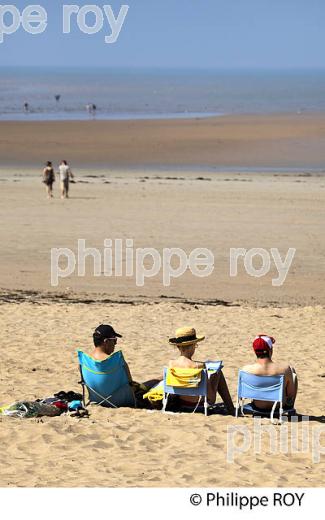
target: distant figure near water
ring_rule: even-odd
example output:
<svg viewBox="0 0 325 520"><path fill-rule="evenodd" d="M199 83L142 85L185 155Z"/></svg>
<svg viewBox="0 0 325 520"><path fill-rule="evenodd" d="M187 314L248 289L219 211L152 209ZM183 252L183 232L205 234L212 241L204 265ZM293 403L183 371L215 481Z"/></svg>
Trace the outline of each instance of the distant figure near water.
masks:
<svg viewBox="0 0 325 520"><path fill-rule="evenodd" d="M69 184L70 178L73 179L74 177L72 172L66 160L62 160L59 167L59 171L61 190L61 197L62 199L67 198L69 198Z"/></svg>
<svg viewBox="0 0 325 520"><path fill-rule="evenodd" d="M62 95L58 94L54 96L57 103L58 102L59 102L61 97L61 96Z"/></svg>
<svg viewBox="0 0 325 520"><path fill-rule="evenodd" d="M86 109L89 115L92 115L94 118L96 115L97 106L95 104L91 103L90 103L86 105Z"/></svg>
<svg viewBox="0 0 325 520"><path fill-rule="evenodd" d="M49 198L53 198L53 184L55 181L55 176L53 166L52 167L52 162L48 161L47 161L46 165L43 171L43 181L46 187L46 191L48 199Z"/></svg>
<svg viewBox="0 0 325 520"><path fill-rule="evenodd" d="M27 102L25 102L23 106L24 107L24 111L25 113L29 113L30 109L29 108L29 103Z"/></svg>

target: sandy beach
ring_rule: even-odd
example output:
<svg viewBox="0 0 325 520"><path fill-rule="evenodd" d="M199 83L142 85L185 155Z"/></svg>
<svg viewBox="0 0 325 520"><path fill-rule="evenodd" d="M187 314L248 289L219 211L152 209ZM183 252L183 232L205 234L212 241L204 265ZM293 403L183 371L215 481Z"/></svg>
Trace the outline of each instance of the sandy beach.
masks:
<svg viewBox="0 0 325 520"><path fill-rule="evenodd" d="M39 168L44 161L49 160L57 162L65 158L78 167L101 167L115 169L131 168L141 170L162 168L209 169L236 168L257 169L262 168L280 169L301 168L323 170L325 166L325 115L321 113L304 114L240 115L175 120L79 121L24 122L0 122L0 149L1 165L18 167L23 169L30 166Z"/></svg>
<svg viewBox="0 0 325 520"><path fill-rule="evenodd" d="M275 304L325 304L325 294L323 281L325 273L324 258L325 177L319 176L276 174L251 174L161 173L153 172L142 175L132 172L116 173L106 170L87 172L75 169L76 183L71 186L71 200L59 200L59 182L54 183L54 200L47 200L39 171L31 169L30 176L22 176L20 168L9 172L2 168L0 212L1 218L0 240L2 245L1 266L1 288L9 291L62 293L65 297L90 297L115 300L133 298L142 299L167 297L218 302L245 301L262 305ZM133 239L134 248L155 248L161 255L164 248L181 248L188 256L196 248L207 248L214 254L214 271L207 277L194 276L188 268L182 276L171 279L169 287L163 285L162 268L156 276L146 279L143 286L136 286L135 270L132 276L108 276L102 271L95 278L92 260L86 262L85 276L78 276L77 267L70 276L59 278L57 287L51 286L51 248L68 248L77 256L78 239L85 239L86 247L96 247L103 257L104 239ZM290 248L295 248L296 252L284 283L280 286L271 285L278 277L278 270L272 258L269 272L259 278L249 275L244 267L243 259L239 259L237 276L230 276L230 248L263 248L270 254L271 248L277 248L283 260ZM256 268L261 266L261 258L255 258ZM125 254L123 254L122 271L125 275ZM149 270L150 257L144 263ZM62 269L67 261L62 257Z"/></svg>
<svg viewBox="0 0 325 520"><path fill-rule="evenodd" d="M100 322L109 322L124 335L121 346L136 381L161 376L163 367L175 353L166 341L178 326L189 324L208 337L197 350L201 359L223 359L231 394L235 399L238 368L252 360L251 341L257 333L269 333L276 338L275 357L294 365L299 375L298 413L309 417L309 436L324 423L324 363L322 359L325 297L324 282L324 256L325 178L321 171L324 160L325 117L321 116L247 116L172 122L0 123L0 216L1 220L0 319L2 338L0 373L0 406L21 399L44 397L60 390L78 390L79 375L75 349L91 350L91 333ZM217 415L163 414L158 411L91 408L89 419L65 417L18 420L0 416L2 450L0 486L60 487L77 486L137 487L188 486L324 486L324 454L315 464L312 445L303 451L271 454L267 436L263 437L260 453L251 448L227 463L227 429L235 425L245 426L253 436L253 419ZM181 248L188 254L197 247L209 248L216 259L212 275L201 279L188 272L163 287L161 273L137 287L134 277L94 276L91 262L87 264L85 277L74 273L51 286L50 269L51 248L69 248L75 253L78 239L84 238L88 247L103 249L104 239L133 239L135 247ZM240 262L237 277L229 276L229 248L277 248L284 258L289 248L297 249L285 281L279 288L271 283L278 273L273 262L265 277L251 277ZM75 175L70 200L60 200L58 181L54 185L54 199L47 201L41 179L42 162L51 159L56 164L63 156L71 162ZM236 166L253 170L237 173ZM297 427L291 422L288 435Z"/></svg>
<svg viewBox="0 0 325 520"><path fill-rule="evenodd" d="M178 325L186 323L195 324L199 332L208 335L198 348L200 358L224 359L224 372L230 387L231 395L235 398L237 369L252 359L251 339L258 330L266 331L276 337L275 354L277 359L294 363L300 378L300 390L296 404L298 413L310 416L308 429L310 436L324 419L324 362L318 352L323 340L324 312L323 307L287 308L270 307L258 309L243 305L232 307L193 306L168 302L134 305L108 304L43 304L1 304L0 319L2 334L0 394L2 402L7 403L17 398L43 397L60 390L78 389L79 376L75 351L79 347L89 352L91 345L91 331L101 321L111 322L123 335L120 345L129 363L133 377L139 381L161 374L162 367L175 353L166 340ZM312 463L312 446L303 451L299 429L299 451L272 454L267 434L263 434L261 453L256 453L252 445L247 452L237 455L232 463L227 462L227 428L235 425L246 426L253 435L253 420L249 418L236 419L229 416L213 415L207 418L200 414L163 414L159 411L149 412L144 410L91 408L90 418L80 420L70 417L27 419L0 418L2 451L0 486L47 486L166 487L281 486L324 486L324 454L318 463ZM284 426L274 426L277 436ZM288 436L297 425L290 424ZM239 434L236 442L240 445L242 440Z"/></svg>

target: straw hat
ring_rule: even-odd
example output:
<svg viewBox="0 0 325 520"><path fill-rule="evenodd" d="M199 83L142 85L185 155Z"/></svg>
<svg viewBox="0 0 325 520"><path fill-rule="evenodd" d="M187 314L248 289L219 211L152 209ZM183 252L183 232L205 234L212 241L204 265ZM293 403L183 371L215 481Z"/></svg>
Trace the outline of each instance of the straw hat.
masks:
<svg viewBox="0 0 325 520"><path fill-rule="evenodd" d="M192 327L182 327L177 329L175 333L175 337L169 339L169 343L179 346L189 346L199 342L205 339L205 336L197 336L196 334L196 330Z"/></svg>

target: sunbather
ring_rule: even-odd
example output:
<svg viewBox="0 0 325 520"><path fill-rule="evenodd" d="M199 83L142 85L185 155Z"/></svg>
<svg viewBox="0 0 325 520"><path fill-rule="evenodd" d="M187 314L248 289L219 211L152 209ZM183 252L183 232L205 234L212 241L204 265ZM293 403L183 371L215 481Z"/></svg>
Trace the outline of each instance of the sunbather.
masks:
<svg viewBox="0 0 325 520"><path fill-rule="evenodd" d="M102 324L98 326L95 330L93 334L94 349L91 355L93 358L99 361L103 361L114 352L117 342L118 338L120 338L123 336L116 332L111 325ZM130 378L131 381L131 375Z"/></svg>
<svg viewBox="0 0 325 520"><path fill-rule="evenodd" d="M106 359L114 352L118 338L122 338L122 335L116 332L111 325L103 324L96 328L93 334L94 349L90 356L98 361L102 361ZM142 401L142 395L159 382L159 379L154 379L141 383L133 381L128 364L125 361L125 368L130 382L137 398L137 405L141 407Z"/></svg>
<svg viewBox="0 0 325 520"><path fill-rule="evenodd" d="M169 342L177 347L180 355L175 359L169 361L169 368L205 368L205 363L200 361L194 361L192 358L199 342L205 339L205 336L197 336L194 328L187 327L183 327L176 330L175 338L169 338ZM216 394L219 393L229 413L233 415L235 411L232 399L224 376L221 370L219 372L214 374L209 377L208 386L208 404L214 404L216 400ZM178 396L180 404L191 405L197 405L197 398L190 396Z"/></svg>
<svg viewBox="0 0 325 520"><path fill-rule="evenodd" d="M264 376L285 375L285 379L284 383L285 387L284 406L286 408L293 408L296 397L298 388L298 379L294 368L285 363L277 363L272 360L273 350L273 344L275 343L275 339L266 335L258 335L253 342L253 348L257 358L254 364L243 366L243 371L257 375ZM256 407L262 410L272 409L273 402L255 400L252 402Z"/></svg>

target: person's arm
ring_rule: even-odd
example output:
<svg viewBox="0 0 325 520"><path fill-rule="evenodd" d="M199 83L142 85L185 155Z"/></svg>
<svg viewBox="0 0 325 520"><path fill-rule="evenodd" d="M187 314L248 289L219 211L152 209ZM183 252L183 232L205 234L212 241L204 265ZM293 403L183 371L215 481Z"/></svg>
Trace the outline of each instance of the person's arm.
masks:
<svg viewBox="0 0 325 520"><path fill-rule="evenodd" d="M125 369L130 383L132 383L133 380L132 379L131 373L129 367L127 363L125 361Z"/></svg>
<svg viewBox="0 0 325 520"><path fill-rule="evenodd" d="M73 179L74 177L74 176L70 168L70 166L68 172L70 178Z"/></svg>

